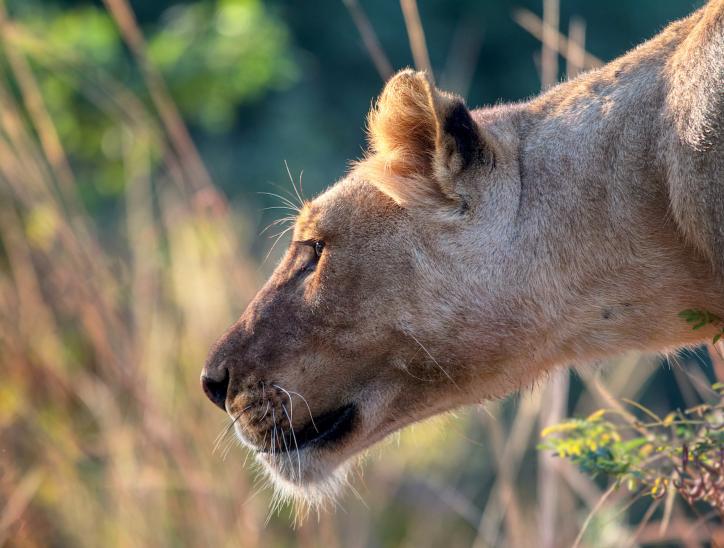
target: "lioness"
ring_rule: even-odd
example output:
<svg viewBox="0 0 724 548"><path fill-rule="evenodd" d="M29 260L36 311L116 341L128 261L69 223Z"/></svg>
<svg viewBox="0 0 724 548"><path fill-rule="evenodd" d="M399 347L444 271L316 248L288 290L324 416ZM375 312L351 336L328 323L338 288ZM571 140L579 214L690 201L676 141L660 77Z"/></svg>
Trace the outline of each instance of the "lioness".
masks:
<svg viewBox="0 0 724 548"><path fill-rule="evenodd" d="M272 276L240 318L212 348L201 377L206 396L231 416L238 437L253 450L281 488L315 503L339 486L351 457L405 425L457 407L505 395L561 365L589 361L630 349L657 350L695 343L713 332L693 331L676 315L684 309L699 308L724 315L724 0L715 0L612 63L555 87L529 102L469 110L460 97L436 89L423 73L404 70L389 80L368 118L369 151L344 178L300 210L288 251Z"/></svg>

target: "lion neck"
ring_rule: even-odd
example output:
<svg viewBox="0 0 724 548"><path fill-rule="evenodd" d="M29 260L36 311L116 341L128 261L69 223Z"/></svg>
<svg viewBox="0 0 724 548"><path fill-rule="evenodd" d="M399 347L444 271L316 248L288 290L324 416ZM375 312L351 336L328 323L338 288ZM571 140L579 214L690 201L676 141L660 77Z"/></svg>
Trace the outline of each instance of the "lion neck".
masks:
<svg viewBox="0 0 724 548"><path fill-rule="evenodd" d="M471 305L464 313L479 315L478 327L499 323L511 326L519 350L506 349L506 353L524 356L546 368L565 362L597 359L631 349L658 350L696 342L707 334L695 332L677 314L688 308L702 308L724 316L724 284L715 275L705 255L688 242L670 213L666 157L660 141L668 126L664 114L666 61L686 34L684 22L609 65L554 88L529 103L500 107L476 113L476 120L516 127L519 176L519 203L506 242L510 250L500 272L497 291L502 295L515 295L515 307L501 301L491 306L488 286L471 288ZM479 355L474 340L482 341L481 349L491 344L481 332L470 329L470 355Z"/></svg>

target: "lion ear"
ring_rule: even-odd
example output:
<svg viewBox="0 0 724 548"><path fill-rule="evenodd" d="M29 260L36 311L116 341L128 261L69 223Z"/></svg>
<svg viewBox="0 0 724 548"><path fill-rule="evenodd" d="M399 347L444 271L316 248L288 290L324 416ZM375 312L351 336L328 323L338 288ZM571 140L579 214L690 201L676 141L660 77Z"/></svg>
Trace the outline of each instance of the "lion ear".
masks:
<svg viewBox="0 0 724 548"><path fill-rule="evenodd" d="M487 161L487 150L474 121L462 98L436 89L424 72L416 72L408 69L398 73L387 84L368 117L368 126L370 153L364 162L370 179L402 206L413 201L436 202L443 200L457 202L464 200L457 185L463 172L475 163Z"/></svg>

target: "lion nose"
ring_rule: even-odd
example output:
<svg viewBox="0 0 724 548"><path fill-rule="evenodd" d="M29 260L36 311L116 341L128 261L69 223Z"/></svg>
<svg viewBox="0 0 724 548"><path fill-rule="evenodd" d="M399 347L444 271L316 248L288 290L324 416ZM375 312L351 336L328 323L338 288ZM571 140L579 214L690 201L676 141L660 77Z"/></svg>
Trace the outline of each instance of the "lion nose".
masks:
<svg viewBox="0 0 724 548"><path fill-rule="evenodd" d="M229 371L225 366L214 370L205 370L201 376L201 383L203 391L210 400L221 409L225 411L225 405L229 384Z"/></svg>

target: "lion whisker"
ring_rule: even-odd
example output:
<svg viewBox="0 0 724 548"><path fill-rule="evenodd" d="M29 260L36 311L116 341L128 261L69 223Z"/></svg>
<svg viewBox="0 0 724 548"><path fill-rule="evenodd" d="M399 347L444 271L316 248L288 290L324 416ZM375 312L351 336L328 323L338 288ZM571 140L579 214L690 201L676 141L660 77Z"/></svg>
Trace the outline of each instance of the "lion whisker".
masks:
<svg viewBox="0 0 724 548"><path fill-rule="evenodd" d="M288 206L295 211L300 212L301 210L299 207L287 198L278 194L274 193L266 192L258 192L258 194L266 195L274 197L280 199L282 203Z"/></svg>
<svg viewBox="0 0 724 548"><path fill-rule="evenodd" d="M289 391L288 391L282 387L276 384L272 383L272 386L284 392L287 396L289 400L290 404L290 411L293 416L293 404L291 396Z"/></svg>
<svg viewBox="0 0 724 548"><path fill-rule="evenodd" d="M252 453L252 451L248 450L246 452L245 450L245 455L244 460L242 464L242 468L246 468L247 464L249 458Z"/></svg>
<svg viewBox="0 0 724 548"><path fill-rule="evenodd" d="M287 216L273 221L266 226L259 234L260 237L267 232L271 228L280 224L285 223L293 223L297 218L293 216Z"/></svg>
<svg viewBox="0 0 724 548"><path fill-rule="evenodd" d="M230 437L228 440L223 452L221 455L222 460L225 461L234 443L235 439L234 437Z"/></svg>
<svg viewBox="0 0 724 548"><path fill-rule="evenodd" d="M286 205L290 205L296 208L300 211L304 206L304 202L299 200L298 194L295 189L294 194L282 185L271 182L270 184L276 188L283 193L285 200L283 203Z"/></svg>
<svg viewBox="0 0 724 548"><path fill-rule="evenodd" d="M304 201L297 188L292 177L288 164L286 160L284 160L285 167L291 183L297 198L299 201L300 208L304 206Z"/></svg>
<svg viewBox="0 0 724 548"><path fill-rule="evenodd" d="M251 404L243 408L235 418L226 426L224 428L215 439L214 447L211 454L213 454L217 451L221 443L224 439L230 432L243 413L250 409L252 406Z"/></svg>
<svg viewBox="0 0 724 548"><path fill-rule="evenodd" d="M295 445L297 461L298 461L298 479L301 483L302 476L301 478L301 459L299 453L299 449L295 433L292 422L293 410L291 411L292 415L287 412L286 408L282 402L282 408L289 422L293 440ZM290 399L290 407L291 405L291 397Z"/></svg>
<svg viewBox="0 0 724 548"><path fill-rule="evenodd" d="M260 210L265 211L275 209L281 209L294 211L298 211L297 209L284 205L280 206L270 206L262 208Z"/></svg>
<svg viewBox="0 0 724 548"><path fill-rule="evenodd" d="M292 225L287 227L286 228L286 229L281 232L274 234L272 234L268 237L271 238L277 238L277 239L282 236L290 230L294 228L294 226Z"/></svg>
<svg viewBox="0 0 724 548"><path fill-rule="evenodd" d="M260 492L267 488L269 484L267 479L261 475L257 475L255 482L256 483L254 491L247 498L241 506L245 506L250 503L253 499L257 497ZM259 473L257 468L257 474Z"/></svg>
<svg viewBox="0 0 724 548"><path fill-rule="evenodd" d="M316 432L319 433L319 430L316 425L314 421L313 415L310 407L306 399L300 393L293 391L289 390L285 390L275 384L274 386L290 394L296 395L296 396L300 397L307 407L311 422Z"/></svg>
<svg viewBox="0 0 724 548"><path fill-rule="evenodd" d="M270 450L272 458L273 460L275 457L275 451L277 438L276 435L276 423L274 423L273 426L271 437Z"/></svg>
<svg viewBox="0 0 724 548"><path fill-rule="evenodd" d="M290 452L290 448L287 442L286 436L284 432L280 430L280 436L284 445L285 450L289 464L290 468L290 474L293 480L294 478L294 465L291 456Z"/></svg>
<svg viewBox="0 0 724 548"><path fill-rule="evenodd" d="M269 400L267 400L267 406L266 406L264 414L256 421L258 423L262 421L267 415L271 405Z"/></svg>
<svg viewBox="0 0 724 548"><path fill-rule="evenodd" d="M293 469L294 467L289 454L289 449L284 432L280 426L280 436L284 446L285 450L290 466L290 472L293 478ZM276 419L274 410L272 407L272 420L276 423ZM291 423L290 426L291 428Z"/></svg>
<svg viewBox="0 0 724 548"><path fill-rule="evenodd" d="M345 485L351 490L356 497L365 507L365 508L369 509L369 507L364 499L357 489L353 486L349 479L350 478L345 477L344 480Z"/></svg>
<svg viewBox="0 0 724 548"><path fill-rule="evenodd" d="M304 198L303 185L303 176L304 170L302 170L300 171L299 180L299 188L302 198Z"/></svg>
<svg viewBox="0 0 724 548"><path fill-rule="evenodd" d="M422 382L434 382L434 380L432 379L427 379L420 377L417 376L410 372L408 368L406 363L405 362L401 368L404 372L414 379L418 380Z"/></svg>
<svg viewBox="0 0 724 548"><path fill-rule="evenodd" d="M459 385L456 383L448 373L439 363L432 355L422 343L411 333L407 333L423 350L435 364L445 375L450 381L453 384L459 389L460 389Z"/></svg>
<svg viewBox="0 0 724 548"><path fill-rule="evenodd" d="M212 451L212 455L217 450L218 446L227 434L229 430L229 425L225 425L216 437L214 441L214 445Z"/></svg>
<svg viewBox="0 0 724 548"><path fill-rule="evenodd" d="M294 228L294 224L281 232L271 237L276 237L275 241L266 255L262 263L263 264L267 261L269 257L280 240L284 235L285 234Z"/></svg>

